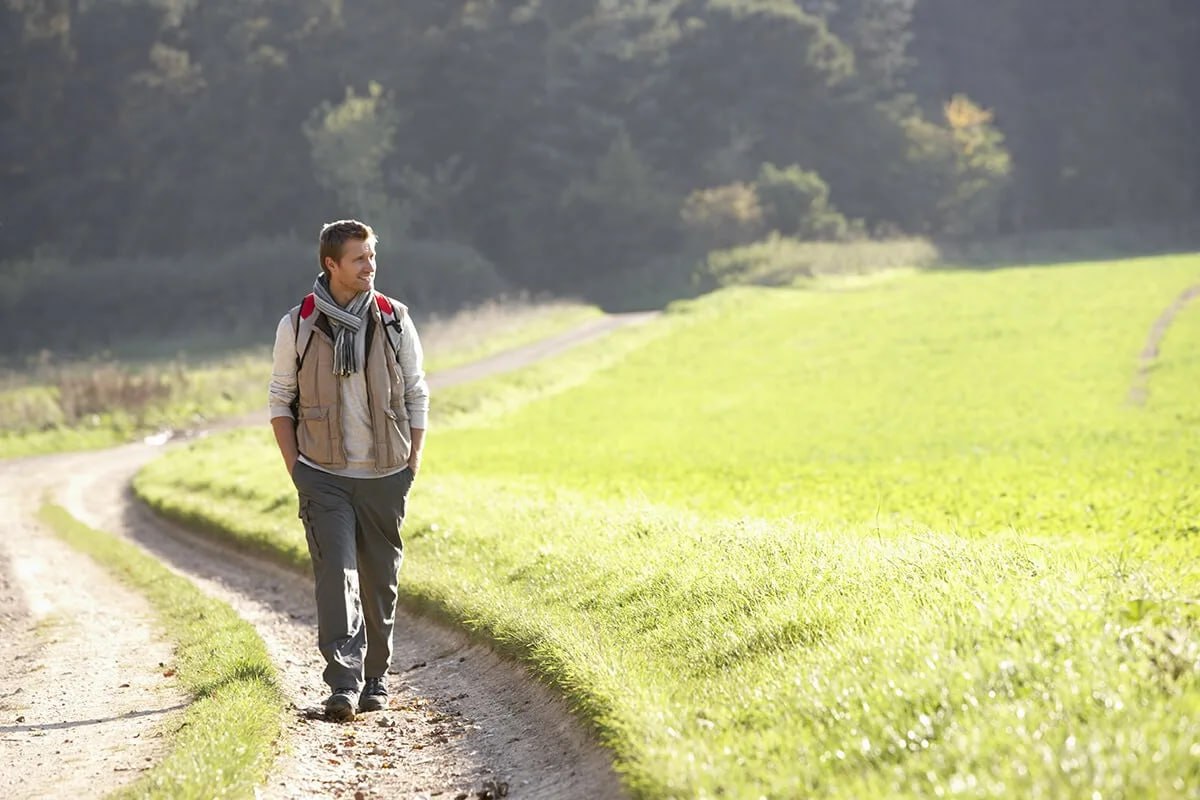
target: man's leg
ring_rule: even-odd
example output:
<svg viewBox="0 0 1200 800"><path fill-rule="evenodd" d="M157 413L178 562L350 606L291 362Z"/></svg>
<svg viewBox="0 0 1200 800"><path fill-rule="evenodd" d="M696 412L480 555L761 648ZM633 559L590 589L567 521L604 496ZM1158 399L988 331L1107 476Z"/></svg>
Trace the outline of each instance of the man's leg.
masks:
<svg viewBox="0 0 1200 800"><path fill-rule="evenodd" d="M319 648L326 661L323 679L333 689L351 689L356 695L363 683L363 659L366 643L359 592L355 514L352 502L353 480L334 475L297 463L293 477L300 496L300 516L304 523L314 573Z"/></svg>
<svg viewBox="0 0 1200 800"><path fill-rule="evenodd" d="M388 477L361 481L357 487L356 508L358 519L358 563L361 591L361 600L366 630L365 677L370 678L385 677L390 662L397 596L398 573L402 562L403 546L400 532L406 508L406 498L412 483L412 471L406 470Z"/></svg>

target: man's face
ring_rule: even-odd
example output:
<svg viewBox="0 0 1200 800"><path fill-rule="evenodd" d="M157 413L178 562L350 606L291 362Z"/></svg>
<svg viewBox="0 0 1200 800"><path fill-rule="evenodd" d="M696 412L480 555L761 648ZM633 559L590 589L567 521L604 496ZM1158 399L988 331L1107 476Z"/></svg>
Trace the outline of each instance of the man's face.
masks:
<svg viewBox="0 0 1200 800"><path fill-rule="evenodd" d="M341 257L335 264L331 258L327 258L326 265L329 269L329 278L331 291L352 295L372 289L376 265L376 254L372 243L366 240L350 240L343 245Z"/></svg>

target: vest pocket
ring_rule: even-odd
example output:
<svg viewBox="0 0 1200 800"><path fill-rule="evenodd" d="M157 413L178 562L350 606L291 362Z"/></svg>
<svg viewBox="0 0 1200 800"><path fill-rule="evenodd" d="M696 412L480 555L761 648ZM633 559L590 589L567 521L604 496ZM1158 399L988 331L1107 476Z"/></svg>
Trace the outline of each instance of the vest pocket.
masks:
<svg viewBox="0 0 1200 800"><path fill-rule="evenodd" d="M391 451L392 457L389 461L388 466L399 466L406 463L411 449L411 431L409 421L406 413L393 408L386 408L385 413L388 420L387 427L387 436L388 446Z"/></svg>
<svg viewBox="0 0 1200 800"><path fill-rule="evenodd" d="M333 462L333 438L330 424L328 407L299 407L299 418L297 422L297 442L299 451L312 460L320 464L329 464Z"/></svg>

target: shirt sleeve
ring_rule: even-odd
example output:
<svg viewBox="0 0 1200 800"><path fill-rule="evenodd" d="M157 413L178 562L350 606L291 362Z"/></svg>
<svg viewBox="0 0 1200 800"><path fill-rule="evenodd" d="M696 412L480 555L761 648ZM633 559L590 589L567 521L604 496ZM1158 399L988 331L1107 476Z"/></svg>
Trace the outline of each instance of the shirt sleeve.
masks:
<svg viewBox="0 0 1200 800"><path fill-rule="evenodd" d="M291 406L297 395L298 388L297 373L297 355L294 329L290 314L284 315L277 327L273 353L273 364L268 396L270 419L281 417L294 418Z"/></svg>
<svg viewBox="0 0 1200 800"><path fill-rule="evenodd" d="M405 313L401 325L402 333L398 356L398 360L404 382L404 398L411 428L427 429L429 405L429 390L423 366L423 350L414 324L410 316Z"/></svg>

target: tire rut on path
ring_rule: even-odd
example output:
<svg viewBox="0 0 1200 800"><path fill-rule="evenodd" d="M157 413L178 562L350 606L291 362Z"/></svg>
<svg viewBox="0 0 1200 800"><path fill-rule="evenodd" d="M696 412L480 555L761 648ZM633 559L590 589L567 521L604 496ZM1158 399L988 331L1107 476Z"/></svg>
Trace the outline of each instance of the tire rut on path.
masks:
<svg viewBox="0 0 1200 800"><path fill-rule="evenodd" d="M1148 398L1149 373L1159 354L1161 344L1174 320L1192 300L1200 296L1200 284L1196 284L1183 291L1162 313L1152 326L1145 344L1139 356L1138 369L1128 395L1128 404L1135 406L1144 406Z"/></svg>

